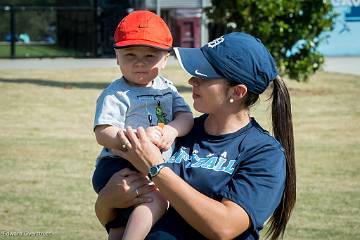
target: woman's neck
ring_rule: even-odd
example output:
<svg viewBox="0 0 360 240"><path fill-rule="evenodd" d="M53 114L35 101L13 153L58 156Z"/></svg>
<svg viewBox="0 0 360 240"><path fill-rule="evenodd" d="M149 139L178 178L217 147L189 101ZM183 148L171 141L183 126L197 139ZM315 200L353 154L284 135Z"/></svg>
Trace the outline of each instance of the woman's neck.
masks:
<svg viewBox="0 0 360 240"><path fill-rule="evenodd" d="M246 110L233 114L209 114L205 121L204 126L205 132L211 135L220 135L232 133L237 131L246 126L250 121L249 112Z"/></svg>

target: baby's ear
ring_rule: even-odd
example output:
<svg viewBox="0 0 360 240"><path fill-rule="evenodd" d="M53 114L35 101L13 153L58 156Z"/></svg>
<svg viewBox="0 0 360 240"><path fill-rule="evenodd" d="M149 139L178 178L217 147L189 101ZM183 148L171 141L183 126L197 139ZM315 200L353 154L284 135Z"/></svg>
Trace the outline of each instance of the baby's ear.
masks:
<svg viewBox="0 0 360 240"><path fill-rule="evenodd" d="M119 64L119 54L117 49L114 49L116 57L116 62L118 66Z"/></svg>
<svg viewBox="0 0 360 240"><path fill-rule="evenodd" d="M164 69L166 65L170 54L169 53L165 55L164 56L163 63L161 67L161 69Z"/></svg>

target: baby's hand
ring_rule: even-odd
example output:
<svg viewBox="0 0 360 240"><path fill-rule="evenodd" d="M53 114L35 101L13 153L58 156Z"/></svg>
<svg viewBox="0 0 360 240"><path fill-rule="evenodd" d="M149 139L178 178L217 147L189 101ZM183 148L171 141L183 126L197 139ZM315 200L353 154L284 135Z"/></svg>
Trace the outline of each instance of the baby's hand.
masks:
<svg viewBox="0 0 360 240"><path fill-rule="evenodd" d="M161 127L157 126L151 126L145 129L146 132L148 137L149 137L152 142L153 143L161 149L159 146L160 145L160 141L163 135L163 129Z"/></svg>
<svg viewBox="0 0 360 240"><path fill-rule="evenodd" d="M164 125L163 129L163 133L159 142L159 145L157 145L159 148L165 151L169 149L175 140L178 135L178 133L176 129L169 125Z"/></svg>

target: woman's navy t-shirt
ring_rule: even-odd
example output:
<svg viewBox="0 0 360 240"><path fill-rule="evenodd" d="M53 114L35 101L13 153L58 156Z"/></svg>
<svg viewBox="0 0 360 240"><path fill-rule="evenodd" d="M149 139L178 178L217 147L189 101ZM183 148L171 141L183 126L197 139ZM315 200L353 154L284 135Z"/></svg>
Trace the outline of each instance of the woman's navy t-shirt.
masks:
<svg viewBox="0 0 360 240"><path fill-rule="evenodd" d="M286 166L284 150L280 144L252 118L249 124L236 132L219 136L208 135L204 129L204 122L207 116L206 114L195 119L193 130L184 137L178 139L173 156L167 161L175 172L189 184L200 192L212 198L220 201L224 198L228 199L239 205L246 211L250 218L252 227L235 239L259 239L259 232L263 227L265 221L269 218L280 202L283 193L286 173ZM156 237L159 231L170 237L161 239L202 239L201 235L185 222L182 218L174 209L170 208L168 212L154 226L148 239L160 239Z"/></svg>

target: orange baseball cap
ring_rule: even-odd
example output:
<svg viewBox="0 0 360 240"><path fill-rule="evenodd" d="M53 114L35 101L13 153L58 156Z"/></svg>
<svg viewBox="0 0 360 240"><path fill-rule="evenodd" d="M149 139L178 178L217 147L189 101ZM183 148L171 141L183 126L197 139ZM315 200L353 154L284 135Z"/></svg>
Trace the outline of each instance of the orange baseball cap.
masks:
<svg viewBox="0 0 360 240"><path fill-rule="evenodd" d="M120 21L115 31L114 38L114 48L120 48L135 45L148 46L158 48L165 50L170 50L172 47L173 39L170 31L167 25L162 18L152 12L144 10L140 10L138 11L134 11L129 14Z"/></svg>

